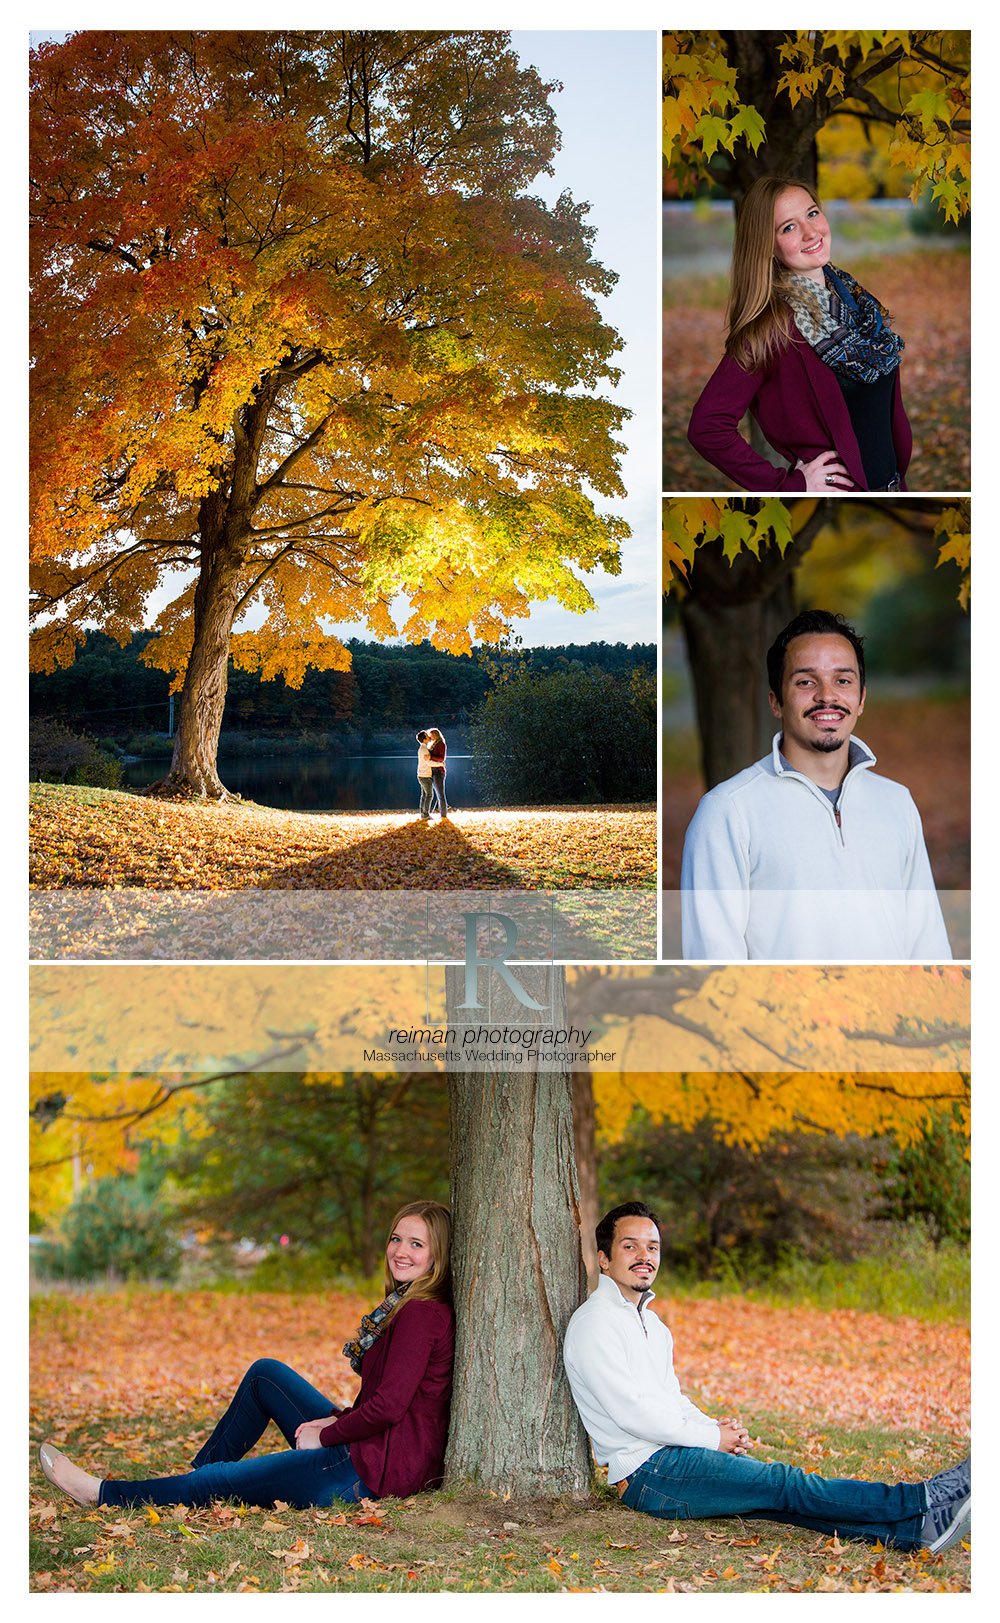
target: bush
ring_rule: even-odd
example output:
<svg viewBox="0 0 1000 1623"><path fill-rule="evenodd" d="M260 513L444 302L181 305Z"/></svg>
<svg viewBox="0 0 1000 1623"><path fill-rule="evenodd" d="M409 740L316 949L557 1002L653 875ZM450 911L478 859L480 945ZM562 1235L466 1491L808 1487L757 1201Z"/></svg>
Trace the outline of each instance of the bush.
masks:
<svg viewBox="0 0 1000 1623"><path fill-rule="evenodd" d="M108 788L120 788L122 781L121 762L87 735L76 734L57 721L43 720L31 724L29 746L29 773L34 780Z"/></svg>
<svg viewBox="0 0 1000 1623"><path fill-rule="evenodd" d="M46 1241L37 1249L37 1271L43 1278L78 1281L109 1277L121 1280L173 1279L178 1271L179 1246L164 1220L162 1206L144 1179L112 1176L94 1181L78 1194L62 1220L60 1238Z"/></svg>
<svg viewBox="0 0 1000 1623"><path fill-rule="evenodd" d="M264 1292L315 1293L332 1290L346 1290L377 1300L383 1295L383 1281L381 1269L370 1279L345 1272L342 1258L334 1252L317 1247L274 1247L249 1273L244 1284L245 1289Z"/></svg>
<svg viewBox="0 0 1000 1623"><path fill-rule="evenodd" d="M903 1223L917 1220L924 1224L931 1239L937 1246L949 1241L968 1245L971 1235L971 1171L965 1135L947 1112L935 1115L922 1138L904 1149L895 1149L888 1160L882 1188L882 1200L875 1215L881 1219Z"/></svg>
<svg viewBox="0 0 1000 1623"><path fill-rule="evenodd" d="M529 669L498 683L475 714L470 727L476 781L496 804L618 803L656 799L656 680L642 668L625 677L574 665L565 669L535 674Z"/></svg>
<svg viewBox="0 0 1000 1623"><path fill-rule="evenodd" d="M873 1233L865 1222L866 1209L878 1190L871 1167L872 1143L857 1136L796 1133L777 1135L755 1150L724 1142L709 1119L687 1129L666 1122L656 1123L640 1109L621 1142L607 1149L599 1163L599 1189L604 1206L613 1205L623 1189L652 1206L661 1221L664 1263L675 1278L737 1282L765 1277L790 1254L814 1261L852 1258L872 1243Z"/></svg>

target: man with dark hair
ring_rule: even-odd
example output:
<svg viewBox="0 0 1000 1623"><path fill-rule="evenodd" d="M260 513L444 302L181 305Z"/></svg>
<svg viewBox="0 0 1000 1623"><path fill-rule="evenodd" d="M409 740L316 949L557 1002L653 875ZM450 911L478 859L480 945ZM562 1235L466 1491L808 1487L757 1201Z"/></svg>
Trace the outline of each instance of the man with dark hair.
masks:
<svg viewBox="0 0 1000 1623"><path fill-rule="evenodd" d="M683 957L696 960L944 960L952 956L916 808L906 788L874 772L875 754L853 733L866 699L863 641L842 616L812 609L795 617L778 636L767 655L770 709L781 725L768 756L714 788L702 798L685 837L681 883Z"/></svg>
<svg viewBox="0 0 1000 1623"><path fill-rule="evenodd" d="M965 1534L971 1512L971 1464L968 1460L924 1482L892 1484L825 1478L786 1465L749 1460L750 1436L740 1420L709 1418L682 1394L673 1366L673 1340L665 1324L648 1309L660 1256L659 1229L650 1209L632 1201L608 1212L596 1229L601 1276L596 1292L572 1315L565 1339L564 1362L573 1396L597 1458L628 1507L672 1520L733 1515L761 1518L907 1549L943 1550Z"/></svg>

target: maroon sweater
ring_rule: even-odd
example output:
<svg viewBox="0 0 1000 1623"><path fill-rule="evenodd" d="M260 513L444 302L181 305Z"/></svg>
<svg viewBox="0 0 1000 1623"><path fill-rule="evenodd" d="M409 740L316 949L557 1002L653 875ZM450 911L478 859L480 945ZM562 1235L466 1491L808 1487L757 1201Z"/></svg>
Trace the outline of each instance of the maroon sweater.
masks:
<svg viewBox="0 0 1000 1623"><path fill-rule="evenodd" d="M767 369L747 371L733 358L725 356L705 387L692 413L687 437L698 452L737 485L750 492L799 492L806 490L804 474L794 469L796 460L809 461L824 451L835 451L858 490L867 489L861 455L844 396L833 370L820 360L809 344L796 335ZM891 429L899 475L904 475L911 456L912 436L903 406L898 367L893 386ZM738 424L749 409L770 445L792 465L789 469L775 468L740 436Z"/></svg>
<svg viewBox="0 0 1000 1623"><path fill-rule="evenodd" d="M454 1312L448 1304L430 1300L405 1302L361 1361L361 1388L353 1406L341 1412L319 1435L322 1447L348 1443L354 1468L374 1496L405 1496L440 1484L447 1439L454 1353Z"/></svg>

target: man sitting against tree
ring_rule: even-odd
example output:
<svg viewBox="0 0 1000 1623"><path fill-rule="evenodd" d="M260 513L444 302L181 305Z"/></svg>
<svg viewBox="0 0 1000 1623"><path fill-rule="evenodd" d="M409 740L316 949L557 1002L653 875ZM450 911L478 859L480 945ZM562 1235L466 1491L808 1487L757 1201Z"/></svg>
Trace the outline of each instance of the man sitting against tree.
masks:
<svg viewBox="0 0 1000 1623"><path fill-rule="evenodd" d="M853 734L866 700L863 640L844 619L823 609L798 614L779 635L766 655L770 707L781 727L767 756L709 791L700 802L685 836L681 881L682 951L686 960L948 960L951 952L928 860L919 814L907 788L873 771L876 755Z"/></svg>
<svg viewBox="0 0 1000 1623"><path fill-rule="evenodd" d="M966 1461L924 1482L891 1484L827 1478L791 1466L748 1459L751 1437L738 1418L709 1418L682 1394L673 1366L672 1334L648 1308L661 1254L657 1220L647 1205L634 1201L615 1207L597 1224L596 1237L601 1277L596 1290L571 1318L564 1344L564 1361L573 1396L598 1460L628 1507L671 1520L735 1515L761 1518L908 1550L924 1548L935 1554L964 1536L971 1512L971 1461Z"/></svg>

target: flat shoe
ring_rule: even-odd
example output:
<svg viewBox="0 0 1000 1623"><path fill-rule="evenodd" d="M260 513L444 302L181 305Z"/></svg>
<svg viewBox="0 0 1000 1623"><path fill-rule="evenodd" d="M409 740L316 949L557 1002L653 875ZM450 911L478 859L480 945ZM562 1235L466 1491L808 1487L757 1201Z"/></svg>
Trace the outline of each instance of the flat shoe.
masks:
<svg viewBox="0 0 1000 1623"><path fill-rule="evenodd" d="M63 1453L48 1443L43 1443L39 1449L39 1462L44 1475L48 1481L78 1504L90 1506L97 1503L99 1479L92 1479L96 1485L91 1495L87 1496L81 1488L71 1487L63 1478L70 1472L85 1478L88 1474L73 1465Z"/></svg>

